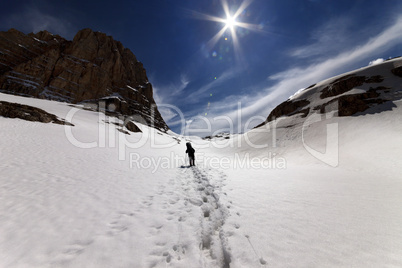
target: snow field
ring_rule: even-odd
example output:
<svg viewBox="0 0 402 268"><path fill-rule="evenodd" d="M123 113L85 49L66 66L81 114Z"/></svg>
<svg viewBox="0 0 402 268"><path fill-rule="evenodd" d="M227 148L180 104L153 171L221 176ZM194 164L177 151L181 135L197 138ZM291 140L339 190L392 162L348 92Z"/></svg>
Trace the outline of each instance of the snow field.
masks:
<svg viewBox="0 0 402 268"><path fill-rule="evenodd" d="M94 148L84 149L76 147L68 140L63 126L2 118L1 123L3 138L0 143L3 152L0 159L1 171L0 191L1 205L0 267L164 267L169 264L173 267L210 266L221 266L230 261L225 238L222 228L226 213L219 201L219 192L225 178L201 167L189 168L183 164L162 168L143 168L136 163L131 166L130 153L143 158L162 158L172 153L183 156L185 148L184 142L180 145L170 135L156 133L157 141L148 141L139 148L125 148L125 161L119 161L119 147L117 143L109 144L109 139L121 135L111 118L88 111L80 110L74 115L72 133L74 138L82 143L98 143ZM54 102L2 95L3 99L36 106L65 118L72 107ZM132 142L140 141L143 135L150 135L153 130L141 125L144 134L136 133L124 138ZM156 150L151 147L173 142L177 146ZM106 130L99 138L99 129Z"/></svg>
<svg viewBox="0 0 402 268"><path fill-rule="evenodd" d="M94 148L84 149L74 146L67 137L64 126L23 121L18 119L0 118L1 139L0 170L0 267L398 267L402 266L402 213L399 206L402 202L401 161L401 102L396 102L392 111L349 118L332 118L312 125L303 132L306 144L324 154L326 139L322 137L328 123L339 123L339 165L334 169L307 152L302 142L302 126L298 117L287 118L279 124L273 137L273 129L263 132L251 131L248 136L254 144L272 144L276 140L276 147L256 148L246 144L244 135L238 135L229 140L208 142L192 137L193 146L196 150L196 167L189 167L184 163L185 139L171 133L164 134L139 124L143 132L126 135L117 130L119 121L94 112L79 109L73 118L71 132L78 142L97 143ZM62 118L66 118L72 107L67 104L0 94L2 100L27 104L41 108ZM256 168L235 166L236 156L250 155L250 159L266 157L267 153L272 153L271 157L282 158L286 161L286 167ZM220 166L202 159L201 155L206 159L229 159L229 164ZM143 143L137 147L125 146L122 155L119 138L128 143ZM223 142L234 142L235 146L221 146ZM293 124L292 128L284 127L289 122ZM170 155L179 156L177 161ZM240 139L242 146L236 147ZM118 160L123 155L125 160Z"/></svg>

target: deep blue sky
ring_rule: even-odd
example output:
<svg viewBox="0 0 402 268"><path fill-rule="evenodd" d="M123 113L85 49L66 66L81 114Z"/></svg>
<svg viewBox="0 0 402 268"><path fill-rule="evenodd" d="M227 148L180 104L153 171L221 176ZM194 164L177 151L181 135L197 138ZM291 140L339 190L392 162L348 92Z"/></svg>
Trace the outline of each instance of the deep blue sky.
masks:
<svg viewBox="0 0 402 268"><path fill-rule="evenodd" d="M232 15L244 2L249 4L236 20L240 22L253 24L253 29L245 29L236 25L234 29L238 38L239 50L234 48L232 35L228 29L213 46L208 42L224 27L224 23L206 20L207 15L226 18L221 0L155 0L109 1L105 3L98 1L52 1L48 0L22 1L15 0L0 4L0 30L4 31L12 27L27 33L45 29L71 40L79 29L88 28L111 35L132 51L145 66L150 81L153 85L155 98L165 119L174 131L179 132L184 126L179 115L164 104L178 106L188 124L186 129L205 128L204 116L211 122L211 130L205 132L198 130L193 133L203 136L215 131L225 131L241 132L263 121L274 107L299 89L338 74L368 65L370 61L402 55L402 0L257 0L252 1L226 0ZM250 118L256 118L246 125ZM228 118L234 123L232 128Z"/></svg>

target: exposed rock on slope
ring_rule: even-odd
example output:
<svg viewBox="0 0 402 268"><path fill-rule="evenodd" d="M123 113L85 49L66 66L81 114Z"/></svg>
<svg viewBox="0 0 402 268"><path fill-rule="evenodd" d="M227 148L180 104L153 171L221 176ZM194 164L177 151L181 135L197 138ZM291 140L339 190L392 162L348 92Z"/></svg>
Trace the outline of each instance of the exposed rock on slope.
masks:
<svg viewBox="0 0 402 268"><path fill-rule="evenodd" d="M270 121L274 119L283 115L289 115L289 116L297 113L301 113L305 116L307 115L310 109L308 108L302 109L311 103L307 100L302 99L304 100L300 100L294 101L288 100L284 102L279 105L272 111L268 117L268 121Z"/></svg>
<svg viewBox="0 0 402 268"><path fill-rule="evenodd" d="M70 123L66 122L62 119L60 119L56 116L38 108L26 105L16 103L12 103L3 101L0 101L0 116L8 118L17 118L29 121L36 121L44 123L49 123L51 122L57 124L74 126Z"/></svg>
<svg viewBox="0 0 402 268"><path fill-rule="evenodd" d="M332 111L337 111L339 116L349 116L362 114L375 111L380 112L394 107L392 101L402 99L402 58L397 58L380 64L361 69L317 83L305 89L295 96L278 105L269 115L265 122L256 127L259 127L279 117L298 115L302 117L306 117L310 114L315 113L324 113ZM378 106L386 103L390 105Z"/></svg>
<svg viewBox="0 0 402 268"><path fill-rule="evenodd" d="M395 68L390 71L395 75L400 76L398 77L402 77L402 66Z"/></svg>
<svg viewBox="0 0 402 268"><path fill-rule="evenodd" d="M111 37L99 32L94 32L90 29L85 29L78 32L71 42L57 35L44 31L34 34L26 35L16 30L12 29L6 32L0 32L0 92L75 103L98 103L102 101L105 109L126 116L134 115L138 118L142 118L149 126L153 124L158 128L164 130L169 129L155 106L152 86L149 82L143 64L138 61L133 53Z"/></svg>

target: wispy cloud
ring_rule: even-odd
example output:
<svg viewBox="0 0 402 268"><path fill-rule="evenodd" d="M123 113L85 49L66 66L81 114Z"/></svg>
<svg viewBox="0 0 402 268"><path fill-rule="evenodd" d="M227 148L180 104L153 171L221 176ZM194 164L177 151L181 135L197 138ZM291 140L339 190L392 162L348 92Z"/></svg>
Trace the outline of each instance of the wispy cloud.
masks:
<svg viewBox="0 0 402 268"><path fill-rule="evenodd" d="M69 39L73 37L72 25L70 21L66 21L62 19L44 12L38 7L29 5L29 6L22 7L20 12L14 13L8 16L1 19L1 24L8 29L9 28L15 28L22 31L26 33L33 32L35 33L44 30L46 30L54 34L58 34Z"/></svg>
<svg viewBox="0 0 402 268"><path fill-rule="evenodd" d="M212 131L217 131L230 128L236 132L244 132L247 121L253 117L266 118L271 110L279 103L287 98L300 88L309 86L309 85L350 70L350 66L354 66L358 62L370 59L372 54L384 52L396 45L402 43L402 16L400 16L388 27L381 32L358 45L341 50L337 55L328 57L317 62L301 65L273 75L269 76L270 86L248 91L257 93L253 95L247 94L248 95L230 96L217 103L211 104L211 110L208 114L212 123ZM213 118L219 116L226 116L231 119L231 124L222 120L214 122ZM195 121L191 124L195 127L202 127L204 123ZM238 109L238 103L240 103L242 108L240 113ZM198 133L202 136L206 133ZM258 124L255 121L254 125Z"/></svg>
<svg viewBox="0 0 402 268"><path fill-rule="evenodd" d="M190 103L194 103L200 101L205 95L204 99L205 98L209 97L204 94L210 91L213 89L223 85L224 83L230 79L231 79L241 72L242 68L231 68L231 69L216 77L216 79L211 82L208 83L187 96L186 101Z"/></svg>
<svg viewBox="0 0 402 268"><path fill-rule="evenodd" d="M191 86L191 81L186 74L181 74L178 81L165 85L164 85L159 82L150 74L150 81L152 82L154 91L154 98L158 106L158 110L161 112L162 116L169 126L174 127L183 123L181 118L192 118L205 113L205 108L203 107L192 110L183 115L178 112L179 108L174 108L170 107L170 104L177 103L184 101L188 104L200 104L210 97L210 95L205 93L224 85L229 80L239 74L243 70L240 68L234 67L229 70L224 72L211 82L208 83L199 87Z"/></svg>
<svg viewBox="0 0 402 268"><path fill-rule="evenodd" d="M154 92L154 97L156 102L159 103L170 103L183 93L183 92L191 81L189 79L186 74L181 74L178 80L167 85L165 85L160 82L156 81L156 79L152 76L154 75L150 75L150 81L152 81Z"/></svg>
<svg viewBox="0 0 402 268"><path fill-rule="evenodd" d="M169 108L169 104L174 102L176 100L180 99L183 92L187 87L190 82L186 74L181 74L179 80L175 82L168 85L159 84L155 79L151 77L150 81L153 81L154 98L159 107L158 109L164 119L168 125L173 126L177 125L181 119L178 119L179 115L177 111L171 108Z"/></svg>
<svg viewBox="0 0 402 268"><path fill-rule="evenodd" d="M293 57L302 58L319 57L325 55L331 54L343 48L349 44L352 38L350 29L353 24L352 18L348 17L339 17L332 19L312 32L310 35L311 44L296 48L290 51L290 55Z"/></svg>

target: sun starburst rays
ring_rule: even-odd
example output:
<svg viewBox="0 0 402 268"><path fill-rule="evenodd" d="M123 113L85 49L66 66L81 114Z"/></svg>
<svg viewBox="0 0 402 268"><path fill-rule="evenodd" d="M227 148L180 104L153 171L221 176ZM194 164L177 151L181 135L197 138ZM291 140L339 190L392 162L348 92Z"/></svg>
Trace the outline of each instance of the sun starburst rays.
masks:
<svg viewBox="0 0 402 268"><path fill-rule="evenodd" d="M226 31L227 29L227 27L224 27L207 42L207 47L210 49L212 49L221 38Z"/></svg>
<svg viewBox="0 0 402 268"><path fill-rule="evenodd" d="M246 9L252 2L252 0L244 0L236 11L232 11L232 13L227 0L221 0L221 4L226 17L227 18L223 18L211 15L201 13L197 12L193 12L193 18L215 22L224 24L223 25L222 29L211 38L207 43L207 47L210 51L227 32L231 37L236 58L237 60L241 59L241 48L239 38L236 32L237 28L242 28L253 31L261 31L258 25L253 24L240 21L239 18ZM226 37L225 40L229 40Z"/></svg>
<svg viewBox="0 0 402 268"><path fill-rule="evenodd" d="M233 16L235 18L236 18L249 6L252 2L252 0L244 0L241 5L237 10ZM225 0L223 1L226 2L226 6L227 5L227 1ZM228 14L230 13L225 13Z"/></svg>

